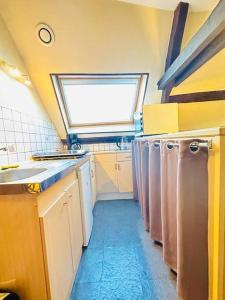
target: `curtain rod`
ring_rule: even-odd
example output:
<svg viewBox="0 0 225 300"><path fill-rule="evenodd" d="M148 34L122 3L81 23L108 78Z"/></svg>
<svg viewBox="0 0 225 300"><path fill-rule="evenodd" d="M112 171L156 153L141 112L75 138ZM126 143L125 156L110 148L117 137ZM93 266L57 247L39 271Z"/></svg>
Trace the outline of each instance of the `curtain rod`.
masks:
<svg viewBox="0 0 225 300"><path fill-rule="evenodd" d="M200 147L206 147L210 149L212 149L212 141L210 140L211 141L199 142L191 142L189 146L189 147L193 149L193 148L197 148L198 149ZM168 148L171 149L176 146L179 147L179 143L168 142L167 145ZM154 145L156 146L160 146L160 142L155 142Z"/></svg>

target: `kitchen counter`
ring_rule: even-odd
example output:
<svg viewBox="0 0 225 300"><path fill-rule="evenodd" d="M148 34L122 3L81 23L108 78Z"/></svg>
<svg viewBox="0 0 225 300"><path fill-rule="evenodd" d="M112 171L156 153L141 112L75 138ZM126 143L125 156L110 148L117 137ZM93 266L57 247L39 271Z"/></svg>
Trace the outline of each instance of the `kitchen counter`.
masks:
<svg viewBox="0 0 225 300"><path fill-rule="evenodd" d="M90 153L95 154L101 154L116 153L130 153L131 151L131 149L123 150L121 150L117 149L119 150L113 150L99 151L93 151Z"/></svg>
<svg viewBox="0 0 225 300"><path fill-rule="evenodd" d="M77 168L90 159L90 155L86 155L88 156L82 158L76 159L71 159L40 161L28 161L20 164L20 167L15 170L30 169L37 169L42 168L46 169L46 170L34 176L19 180L4 183L0 183L0 195L12 194L33 193L39 193L43 192L55 183ZM5 171L0 171L0 174L7 171L16 169L10 169Z"/></svg>

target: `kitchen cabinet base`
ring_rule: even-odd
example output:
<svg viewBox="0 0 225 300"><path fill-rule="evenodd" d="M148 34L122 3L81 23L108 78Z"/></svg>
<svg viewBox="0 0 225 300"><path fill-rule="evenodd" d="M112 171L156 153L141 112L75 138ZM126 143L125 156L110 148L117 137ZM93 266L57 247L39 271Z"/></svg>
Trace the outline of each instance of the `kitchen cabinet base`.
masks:
<svg viewBox="0 0 225 300"><path fill-rule="evenodd" d="M101 194L97 194L97 201L102 200L112 200L133 199L133 193L103 193Z"/></svg>

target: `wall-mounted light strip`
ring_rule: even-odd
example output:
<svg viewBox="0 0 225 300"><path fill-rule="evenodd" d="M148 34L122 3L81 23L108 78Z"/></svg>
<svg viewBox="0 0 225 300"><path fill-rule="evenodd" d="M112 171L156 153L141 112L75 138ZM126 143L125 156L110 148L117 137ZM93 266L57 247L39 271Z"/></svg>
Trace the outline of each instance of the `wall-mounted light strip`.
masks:
<svg viewBox="0 0 225 300"><path fill-rule="evenodd" d="M20 82L26 85L27 86L31 86L32 84L28 75L27 74L23 74L19 69L13 66L8 64L3 60L0 59L0 68L6 73Z"/></svg>

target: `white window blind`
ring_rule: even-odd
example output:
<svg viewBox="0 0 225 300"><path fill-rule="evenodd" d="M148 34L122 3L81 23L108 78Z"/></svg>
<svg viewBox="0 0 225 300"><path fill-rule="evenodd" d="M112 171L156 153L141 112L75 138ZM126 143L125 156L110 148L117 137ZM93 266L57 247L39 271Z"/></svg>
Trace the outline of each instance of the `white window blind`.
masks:
<svg viewBox="0 0 225 300"><path fill-rule="evenodd" d="M126 125L133 124L133 116L136 110L140 108L140 102L142 104L143 92L141 95L140 87L143 90L141 75L130 75L116 76L116 75L86 76L71 75L67 76L57 76L57 80L53 81L54 85L61 92L57 94L60 96L59 103L64 116L69 127L95 127L103 126L105 127L114 125L118 127L118 125Z"/></svg>

